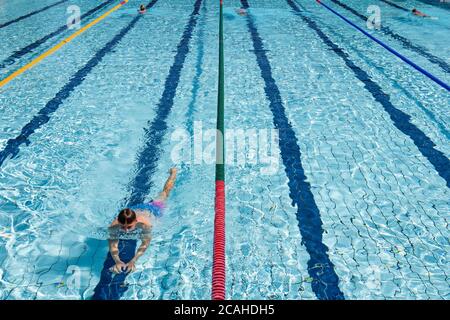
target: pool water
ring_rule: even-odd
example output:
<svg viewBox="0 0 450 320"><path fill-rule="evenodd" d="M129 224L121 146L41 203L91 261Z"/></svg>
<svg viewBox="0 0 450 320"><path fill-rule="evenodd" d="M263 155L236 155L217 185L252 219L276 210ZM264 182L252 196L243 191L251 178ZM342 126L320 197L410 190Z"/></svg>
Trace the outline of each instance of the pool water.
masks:
<svg viewBox="0 0 450 320"><path fill-rule="evenodd" d="M226 164L226 209L227 299L450 299L448 272L450 193L450 96L447 91L406 64L312 0L224 0L225 98L225 125L227 131L279 129L279 141L273 145L277 163L275 171L264 175L262 163L230 163ZM178 162L179 174L164 215L156 221L149 250L138 262L136 272L112 281L104 265L108 250L106 228L123 206L150 200L159 193L173 164L174 132L216 128L219 5L217 0L152 0L146 15L137 15L138 0L131 1L17 78L0 89L0 299L210 299L214 216L214 163ZM409 8L415 7L437 19L421 19L381 1L357 0L322 1L446 83L450 83L450 43L446 40L450 29L449 6L428 4L418 0L390 1ZM67 1L0 28L0 78L4 78L75 32L64 28L69 4L79 6L82 14L91 12L81 20L82 27L116 5L118 1ZM54 0L33 1L0 1L0 25L58 2ZM367 6L375 4L381 8L381 30L366 29ZM247 7L247 16L238 16L236 8Z"/></svg>

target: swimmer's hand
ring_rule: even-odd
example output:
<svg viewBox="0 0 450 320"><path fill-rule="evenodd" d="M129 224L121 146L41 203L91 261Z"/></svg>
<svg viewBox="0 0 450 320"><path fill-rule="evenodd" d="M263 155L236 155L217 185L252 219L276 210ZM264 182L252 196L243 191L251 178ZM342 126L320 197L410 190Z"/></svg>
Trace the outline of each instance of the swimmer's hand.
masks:
<svg viewBox="0 0 450 320"><path fill-rule="evenodd" d="M126 268L127 265L121 261L118 261L111 269L110 267L110 271L114 272L114 273L118 274L122 272L124 268Z"/></svg>
<svg viewBox="0 0 450 320"><path fill-rule="evenodd" d="M125 271L128 273L134 272L136 269L135 265L135 261L133 260L132 260L126 264L125 267Z"/></svg>

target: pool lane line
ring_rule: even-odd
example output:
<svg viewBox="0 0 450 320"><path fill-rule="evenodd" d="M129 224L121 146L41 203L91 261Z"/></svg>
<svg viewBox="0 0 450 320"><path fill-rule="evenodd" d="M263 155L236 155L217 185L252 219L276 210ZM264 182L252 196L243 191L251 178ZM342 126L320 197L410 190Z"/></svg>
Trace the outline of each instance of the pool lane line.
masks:
<svg viewBox="0 0 450 320"><path fill-rule="evenodd" d="M30 69L44 59L54 53L66 44L70 42L78 36L83 33L90 28L95 25L127 3L130 0L123 0L117 5L105 13L88 24L72 34L72 35L68 37L27 64L0 81L0 88L2 87L21 74Z"/></svg>
<svg viewBox="0 0 450 320"><path fill-rule="evenodd" d="M387 45L358 26L325 4L320 0L316 0L316 2L328 10L336 15L343 20L381 46L393 54L412 67L436 83L448 91L450 91L450 86L438 78L416 64L415 63Z"/></svg>
<svg viewBox="0 0 450 320"><path fill-rule="evenodd" d="M78 86L83 82L86 77L101 61L105 55L113 50L114 48L129 31L133 28L136 23L143 15L138 14L132 21L117 34L85 64L82 68L78 70L51 100L46 103L45 107L44 107L21 129L21 133L16 137L8 140L3 150L0 150L0 168L8 158L13 158L19 153L21 144L30 145L29 137L48 122L51 116L63 103Z"/></svg>
<svg viewBox="0 0 450 320"><path fill-rule="evenodd" d="M442 68L445 72L450 73L450 66L442 59L436 56L431 53L425 48L419 45L414 44L408 39L392 31L389 27L381 26L380 31L398 41L407 49L409 49L423 56L432 63L437 65ZM340 6L346 10L352 13L364 21L368 21L368 18L354 9L338 0L329 0Z"/></svg>
<svg viewBox="0 0 450 320"><path fill-rule="evenodd" d="M224 139L225 135L224 120L224 56L223 33L223 0L220 0L219 33L219 55L218 90L217 109L216 132L216 157L215 180L215 213L214 226L213 249L212 289L211 300L224 300L226 296L225 283L226 285L226 267L225 263L226 259L225 248L225 210L226 206L225 197L225 173L224 162L225 156Z"/></svg>
<svg viewBox="0 0 450 320"><path fill-rule="evenodd" d="M403 7L397 4L390 1L384 0L380 0L380 1L385 3L388 4L388 5L401 10L406 12L410 12L412 11L407 8Z"/></svg>
<svg viewBox="0 0 450 320"><path fill-rule="evenodd" d="M10 56L3 60L0 64L0 70L8 66L13 64L18 59L31 52L45 42L50 39L54 37L68 29L67 24L59 28L53 32L30 44L20 49L13 52ZM100 10L111 3L117 0L108 0L93 8L82 15L81 14L80 20L82 21L91 15Z"/></svg>
<svg viewBox="0 0 450 320"><path fill-rule="evenodd" d="M208 12L205 0L202 5L198 26L196 45L197 57L196 55L195 74L193 78L191 90L192 96L187 108L185 115L185 127L190 136L193 137L193 125L197 102L200 89L200 79L204 71L202 67L205 54L204 46L205 38L205 30ZM179 250L171 250L179 244L179 241L183 239L183 234L188 227L183 226L180 231L172 236L168 245L170 254L162 265L168 272L161 277L160 283L164 288L168 288L169 284L176 287L178 283L178 277L173 274L179 271L181 267L179 266L177 271L170 272L173 268L175 261L180 261L180 254ZM191 169L187 164L181 163L180 171L177 177L177 181L184 181L189 180L192 176ZM167 290L160 290L158 299L163 300Z"/></svg>
<svg viewBox="0 0 450 320"><path fill-rule="evenodd" d="M441 9L450 10L450 2L446 0L416 0L427 5L434 6L432 7L437 7Z"/></svg>
<svg viewBox="0 0 450 320"><path fill-rule="evenodd" d="M202 67L204 60L205 52L204 48L205 36L205 31L208 9L204 0L202 7L198 24L198 28L196 46L197 54L196 58L195 73L192 83L192 90L191 88L192 97L188 105L185 115L186 120L185 123L185 127L191 136L193 136L193 125L197 102L200 89L200 79L204 71ZM170 241L170 247L169 252L172 252L163 264L166 270L170 270L175 261L179 261L180 253L176 250L172 250L179 242L182 238L182 234L186 229L185 225L181 230L181 231L173 235ZM164 288L167 288L167 284L170 283L177 287L178 279L173 276L174 271L168 273L161 277L161 283ZM181 163L180 172L176 178L180 181L191 178L192 174L189 166ZM160 300L164 299L164 295L167 291L162 289L159 294L159 298ZM180 266L178 270L179 273Z"/></svg>
<svg viewBox="0 0 450 320"><path fill-rule="evenodd" d="M137 174L129 185L130 196L125 201L130 206L139 204L144 202L153 184L150 179L157 167L157 162L160 152L159 146L162 141L167 129L167 125L166 121L172 109L184 63L190 50L189 44L196 26L202 2L202 0L196 0L194 6L179 43L174 57L174 61L170 69L164 85L164 90L157 106L157 113L156 118L148 125L150 125L145 131L144 139L145 143L142 149L137 156Z"/></svg>
<svg viewBox="0 0 450 320"><path fill-rule="evenodd" d="M431 1L423 0L416 0L418 1L428 5L435 6L439 8L448 9L446 10L450 9L449 2L445 2L444 0L435 0ZM410 12L413 11L409 9L401 6L397 4L387 0L380 0L380 1L385 3L388 5L406 12Z"/></svg>
<svg viewBox="0 0 450 320"><path fill-rule="evenodd" d="M328 248L323 241L323 232L321 216L309 183L302 165L301 152L296 135L287 116L280 91L272 74L272 69L260 36L251 14L246 15L248 29L253 43L254 52L265 86L264 88L273 117L274 126L279 132L279 147L286 174L288 179L289 195L292 200L292 207L298 206L296 216L302 241L310 258L307 263L308 274L313 279L311 286L317 298L322 300L331 299L335 300L346 299L339 287L339 279L335 271L334 266L328 255ZM250 7L247 0L241 0L242 7L246 9Z"/></svg>
<svg viewBox="0 0 450 320"><path fill-rule="evenodd" d="M27 14L2 24L0 24L0 29L25 19L39 13L68 1L69 0L62 0L60 1L42 8Z"/></svg>
<svg viewBox="0 0 450 320"><path fill-rule="evenodd" d="M166 121L172 109L182 70L189 51L189 44L196 26L201 5L203 0L196 0L194 7L177 48L173 63L169 70L164 86L164 90L157 106L157 111L156 116L145 130L143 149L137 154L136 174L128 186L131 195L125 201L125 207L129 207L144 202L150 191L153 186L152 177L156 170L161 152L160 146L168 128ZM97 300L117 300L126 292L127 286L123 287L127 274L121 273L117 275L113 275L109 270L115 264L109 252L104 263L99 282L95 288L92 299ZM119 240L119 257L125 263L131 260L135 253L137 240Z"/></svg>
<svg viewBox="0 0 450 320"><path fill-rule="evenodd" d="M303 16L307 18L303 18L301 13L299 9L294 3L293 1L288 1L288 4L290 4L296 15L300 16L306 23L307 21L307 25L315 31L319 37L323 40L325 44L329 46L330 50L331 51L335 52L340 56L341 54L345 54L340 48L330 41L330 39L319 29L317 24L310 18L309 19L310 15L305 15ZM381 91L381 90L379 91L369 92L373 95L385 94ZM349 64L346 66L350 67L353 71L357 67L353 64ZM358 80L359 79L364 82L364 75L359 74ZM305 9L302 10L306 11ZM370 78L366 78L369 79L370 81Z"/></svg>
<svg viewBox="0 0 450 320"><path fill-rule="evenodd" d="M382 27L381 31L395 39L399 40L407 49L411 49L422 55L430 61L430 62L435 63L441 67L445 72L450 72L450 66L443 60L427 52L426 49L412 43L407 39L393 32L387 27ZM416 101L420 109L436 124L443 135L448 139L450 139L450 133L442 123L438 120L434 114L423 105L420 101ZM333 2L359 17L363 20L367 20L366 17L347 5L343 3L338 0L330 0ZM395 84L402 88L402 90L407 97L414 100L413 95L406 90L395 80L392 80ZM421 49L424 52L420 52Z"/></svg>
<svg viewBox="0 0 450 320"><path fill-rule="evenodd" d="M192 137L193 135L193 130L194 114L196 110L196 106L198 97L198 93L200 89L200 79L203 72L203 68L202 67L205 53L204 46L205 31L207 10L206 2L203 2L201 16L199 24L197 39L197 53L195 69L195 75L192 84L192 98L188 106L185 116L187 120L185 125L187 130Z"/></svg>
<svg viewBox="0 0 450 320"><path fill-rule="evenodd" d="M402 111L394 106L390 100L389 95L385 93L379 85L362 69L353 63L348 54L344 52L342 48L335 44L331 40L319 27L316 22L306 15L303 14L295 3L291 0L286 0L296 14L306 23L308 27L314 31L331 50L342 59L347 66L364 85L364 88L371 94L375 101L379 102L390 117L395 127L410 138L417 147L422 155L432 164L437 172L446 182L446 186L450 189L450 160L440 151L436 149L433 141L422 131L411 122L411 116Z"/></svg>
<svg viewBox="0 0 450 320"><path fill-rule="evenodd" d="M412 67L436 83L448 91L450 91L450 86L438 78L416 64L415 63L387 45L358 26L325 4L320 0L316 0L316 2L349 24L353 27L378 44L393 54Z"/></svg>

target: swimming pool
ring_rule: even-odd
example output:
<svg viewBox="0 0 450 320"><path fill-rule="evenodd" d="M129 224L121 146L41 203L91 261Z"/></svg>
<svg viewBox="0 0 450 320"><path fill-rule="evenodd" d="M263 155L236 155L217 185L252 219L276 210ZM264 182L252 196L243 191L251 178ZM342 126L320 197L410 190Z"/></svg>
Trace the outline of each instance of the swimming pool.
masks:
<svg viewBox="0 0 450 320"><path fill-rule="evenodd" d="M225 93L225 128L229 132L280 129L279 140L273 147L278 160L274 171L264 175L264 162L226 163L226 209L227 299L450 299L448 272L450 192L449 93L313 1L297 0L224 1ZM159 192L173 163L175 132L197 133L216 127L219 1L203 0L148 0L148 13L139 16L136 11L140 1L130 1L37 65L0 88L0 299L183 299L210 299L214 217L214 163L179 163L179 175L165 215L156 223L149 251L140 259L136 273L111 281L103 268L107 254L106 227L124 205L150 199ZM415 7L439 20L420 19L383 1L327 0L322 2L366 30L367 6L375 4L381 9L381 29L368 31L446 83L450 82L449 7L417 1L389 1L408 8ZM74 32L65 28L68 2L0 1L0 70L2 79L28 63ZM102 15L119 2L77 0L69 3L81 7L82 27ZM245 16L236 15L235 8L248 8Z"/></svg>

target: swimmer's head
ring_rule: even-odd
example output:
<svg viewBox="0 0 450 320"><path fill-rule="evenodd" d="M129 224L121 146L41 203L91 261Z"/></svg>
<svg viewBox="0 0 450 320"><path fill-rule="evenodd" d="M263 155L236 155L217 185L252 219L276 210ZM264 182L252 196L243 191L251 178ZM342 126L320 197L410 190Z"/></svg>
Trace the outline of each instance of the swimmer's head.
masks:
<svg viewBox="0 0 450 320"><path fill-rule="evenodd" d="M140 6L140 11L144 11L145 9L145 7L142 3Z"/></svg>
<svg viewBox="0 0 450 320"><path fill-rule="evenodd" d="M414 13L418 10L415 8L413 8L412 11Z"/></svg>
<svg viewBox="0 0 450 320"><path fill-rule="evenodd" d="M118 215L117 219L120 225L121 229L127 232L127 231L131 231L135 228L137 223L136 214L132 209L127 208L122 210L121 210Z"/></svg>

